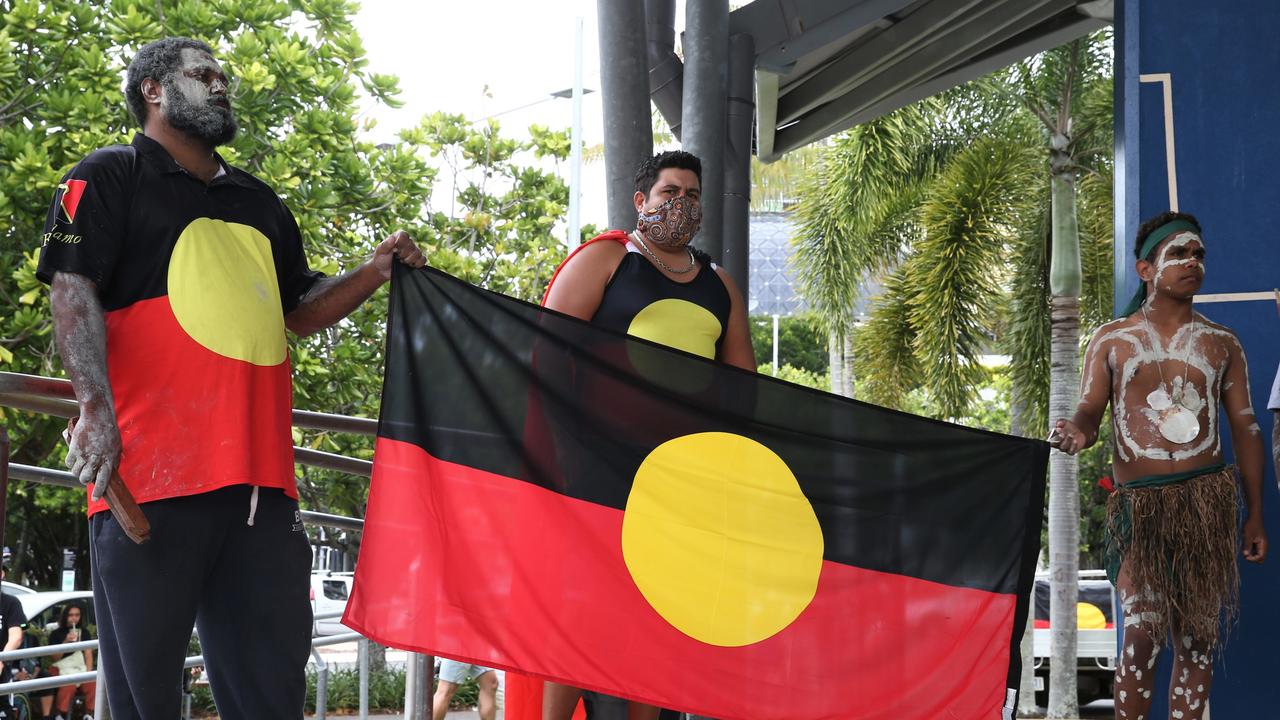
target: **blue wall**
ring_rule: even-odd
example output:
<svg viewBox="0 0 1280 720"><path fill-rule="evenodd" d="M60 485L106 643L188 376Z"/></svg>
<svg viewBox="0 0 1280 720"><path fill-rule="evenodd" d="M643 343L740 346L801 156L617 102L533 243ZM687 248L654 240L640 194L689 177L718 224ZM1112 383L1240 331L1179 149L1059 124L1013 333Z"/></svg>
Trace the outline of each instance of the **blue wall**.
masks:
<svg viewBox="0 0 1280 720"><path fill-rule="evenodd" d="M1138 74L1171 73L1179 210L1195 214L1203 225L1207 253L1205 294L1268 291L1280 285L1280 98L1280 44L1274 35L1280 24L1280 3L1273 0L1122 0L1116 3L1116 122L1117 149L1116 296L1121 306L1137 285L1133 265L1133 235L1142 220L1169 208L1162 86L1158 83L1139 83ZM1211 704L1213 718L1280 718L1280 525L1280 497L1268 451L1263 499L1272 554L1263 567L1241 561L1243 611L1215 673ZM1269 449L1273 420L1265 405L1280 358L1280 320L1273 300L1198 304L1201 313L1236 330L1249 358L1253 402ZM1168 656L1165 652L1159 699L1150 718L1167 718Z"/></svg>

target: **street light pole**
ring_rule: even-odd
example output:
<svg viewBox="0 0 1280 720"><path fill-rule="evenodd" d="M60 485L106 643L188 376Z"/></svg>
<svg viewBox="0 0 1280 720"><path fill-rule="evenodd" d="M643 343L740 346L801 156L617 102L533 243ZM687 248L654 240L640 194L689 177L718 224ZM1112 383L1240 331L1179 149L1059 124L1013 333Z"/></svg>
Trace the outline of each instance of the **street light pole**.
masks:
<svg viewBox="0 0 1280 720"><path fill-rule="evenodd" d="M580 15L575 22L575 70L573 92L573 115L571 139L571 171L569 209L569 225L566 245L570 252L580 244L581 169L582 159L582 110L583 88L583 19Z"/></svg>

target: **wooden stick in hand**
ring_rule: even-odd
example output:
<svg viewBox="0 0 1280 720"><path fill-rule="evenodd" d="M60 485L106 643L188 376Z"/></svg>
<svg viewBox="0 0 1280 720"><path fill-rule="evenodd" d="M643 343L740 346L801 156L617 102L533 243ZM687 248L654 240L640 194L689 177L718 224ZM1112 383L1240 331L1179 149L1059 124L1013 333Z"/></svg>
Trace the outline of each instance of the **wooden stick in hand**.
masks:
<svg viewBox="0 0 1280 720"><path fill-rule="evenodd" d="M149 541L151 529L149 522L122 479L115 469L104 493L104 499L109 509L127 536L138 545ZM69 420L64 439L70 442L71 433L78 418L74 417Z"/></svg>

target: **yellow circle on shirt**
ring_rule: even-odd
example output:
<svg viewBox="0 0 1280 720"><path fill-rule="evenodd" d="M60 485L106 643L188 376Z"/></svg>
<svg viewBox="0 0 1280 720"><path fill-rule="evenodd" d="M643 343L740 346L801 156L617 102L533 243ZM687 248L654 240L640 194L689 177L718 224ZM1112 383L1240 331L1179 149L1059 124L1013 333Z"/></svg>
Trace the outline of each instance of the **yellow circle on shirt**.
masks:
<svg viewBox="0 0 1280 720"><path fill-rule="evenodd" d="M188 225L181 234L171 256L167 276L169 301L177 321L188 335L203 347L223 356L261 366L273 366L285 361L287 350L282 307L270 242L261 232L250 226L201 217Z"/></svg>
<svg viewBox="0 0 1280 720"><path fill-rule="evenodd" d="M663 443L646 457L636 474L626 506L622 529L622 555L633 580L649 604L669 623L688 636L715 646L735 647L757 643L787 628L814 599L825 546L816 514L784 460L760 443L743 436L718 431L682 436Z"/></svg>

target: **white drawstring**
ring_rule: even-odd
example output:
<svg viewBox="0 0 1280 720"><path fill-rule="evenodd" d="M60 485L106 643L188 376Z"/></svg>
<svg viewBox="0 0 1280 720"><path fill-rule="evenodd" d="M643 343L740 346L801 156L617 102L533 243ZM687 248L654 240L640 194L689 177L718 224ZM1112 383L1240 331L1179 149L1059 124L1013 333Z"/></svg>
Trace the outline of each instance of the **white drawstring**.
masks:
<svg viewBox="0 0 1280 720"><path fill-rule="evenodd" d="M253 526L259 499L259 486L254 485L253 488L250 503L250 509L247 522L247 526Z"/></svg>

